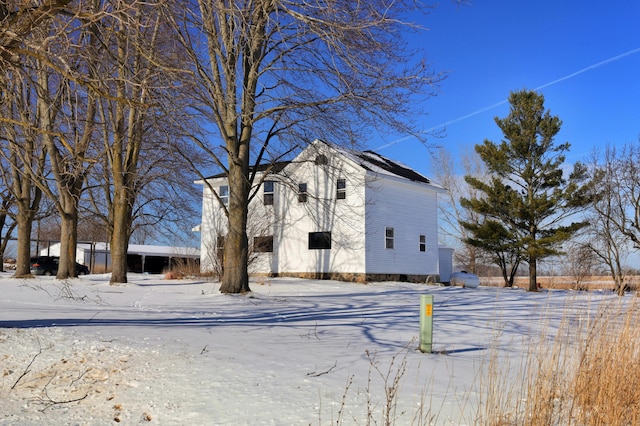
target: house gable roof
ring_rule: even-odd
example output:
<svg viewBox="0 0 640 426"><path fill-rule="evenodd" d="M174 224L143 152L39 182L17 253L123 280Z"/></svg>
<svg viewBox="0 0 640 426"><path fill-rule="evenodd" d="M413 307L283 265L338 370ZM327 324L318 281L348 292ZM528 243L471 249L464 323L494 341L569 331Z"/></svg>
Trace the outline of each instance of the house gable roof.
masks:
<svg viewBox="0 0 640 426"><path fill-rule="evenodd" d="M390 159L373 151L368 150L364 151L360 151L343 147L320 140L317 140L305 149L313 149L313 145L319 144L323 144L341 155L346 157L365 170L382 175L391 176L411 181L436 187L440 187L428 178L407 166L399 162ZM277 174L281 172L289 165L293 163L295 164L302 155L302 153L292 161L285 161L263 164L251 168L252 171ZM222 178L226 177L226 173L220 173L207 178Z"/></svg>

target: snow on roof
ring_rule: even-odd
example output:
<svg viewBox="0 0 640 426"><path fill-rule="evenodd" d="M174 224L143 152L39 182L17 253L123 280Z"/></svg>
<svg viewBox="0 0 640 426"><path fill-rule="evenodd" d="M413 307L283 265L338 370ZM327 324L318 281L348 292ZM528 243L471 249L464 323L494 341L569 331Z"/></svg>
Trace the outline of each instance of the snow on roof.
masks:
<svg viewBox="0 0 640 426"><path fill-rule="evenodd" d="M402 163L388 158L380 154L370 150L360 151L339 146L322 141L317 141L324 143L356 163L366 170L382 175L394 176L415 182L426 184L440 189L440 185L434 183L430 179L414 170Z"/></svg>
<svg viewBox="0 0 640 426"><path fill-rule="evenodd" d="M379 173L387 172L400 177L414 181L429 184L433 184L428 178L399 162L391 160L383 156L372 151L365 151L356 154L360 160L360 165L365 169Z"/></svg>

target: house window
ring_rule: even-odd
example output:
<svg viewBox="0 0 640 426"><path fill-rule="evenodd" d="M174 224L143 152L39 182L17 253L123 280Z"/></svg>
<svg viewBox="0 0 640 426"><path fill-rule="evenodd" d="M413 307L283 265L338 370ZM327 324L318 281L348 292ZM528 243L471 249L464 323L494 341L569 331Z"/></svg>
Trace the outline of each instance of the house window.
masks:
<svg viewBox="0 0 640 426"><path fill-rule="evenodd" d="M325 165L328 163L327 158L325 155L321 154L315 157L315 164L318 165Z"/></svg>
<svg viewBox="0 0 640 426"><path fill-rule="evenodd" d="M331 232L309 232L309 241L308 246L309 250L318 249L331 249Z"/></svg>
<svg viewBox="0 0 640 426"><path fill-rule="evenodd" d="M385 231L385 248L388 249L394 249L394 228L391 227L387 227Z"/></svg>
<svg viewBox="0 0 640 426"><path fill-rule="evenodd" d="M301 203L306 203L308 199L307 184L308 183L299 183L298 186L298 201Z"/></svg>
<svg viewBox="0 0 640 426"><path fill-rule="evenodd" d="M254 243L253 248L254 252L273 252L273 236L261 236L259 237L254 237Z"/></svg>
<svg viewBox="0 0 640 426"><path fill-rule="evenodd" d="M265 206L266 205L273 205L274 199L274 181L264 181L263 184L263 194L264 198L263 198Z"/></svg>
<svg viewBox="0 0 640 426"><path fill-rule="evenodd" d="M337 192L336 193L336 198L339 199L345 199L346 197L346 180L344 179L338 179L336 185Z"/></svg>
<svg viewBox="0 0 640 426"><path fill-rule="evenodd" d="M220 200L224 206L228 206L229 196L229 188L227 185L223 185L219 187L218 194Z"/></svg>
<svg viewBox="0 0 640 426"><path fill-rule="evenodd" d="M425 252L426 250L426 236L424 235L420 235L419 238L419 249L421 252Z"/></svg>

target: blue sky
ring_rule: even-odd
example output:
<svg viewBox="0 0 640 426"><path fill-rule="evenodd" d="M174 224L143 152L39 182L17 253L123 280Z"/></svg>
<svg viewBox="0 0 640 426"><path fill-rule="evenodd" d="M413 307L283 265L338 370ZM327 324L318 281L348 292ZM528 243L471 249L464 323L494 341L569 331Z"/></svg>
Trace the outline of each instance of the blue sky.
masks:
<svg viewBox="0 0 640 426"><path fill-rule="evenodd" d="M474 0L468 5L459 6L453 2L445 0L425 16L416 16L416 22L429 29L413 37L411 42L423 49L435 70L447 72L448 76L440 85L438 96L429 99L421 107L429 114L418 118L421 128L443 130L442 137L429 137L429 143L442 146L456 154L488 139L499 143L502 135L492 118L507 116L509 107L506 100L511 90L536 89L545 95L545 107L564 122L555 143L571 142L571 149L567 156L567 162L585 160L599 146L637 142L640 136L640 0L610 2L545 0L526 2L507 0ZM368 148L400 161L429 176L435 166L430 158L428 149L414 138L398 135L382 139L373 137Z"/></svg>

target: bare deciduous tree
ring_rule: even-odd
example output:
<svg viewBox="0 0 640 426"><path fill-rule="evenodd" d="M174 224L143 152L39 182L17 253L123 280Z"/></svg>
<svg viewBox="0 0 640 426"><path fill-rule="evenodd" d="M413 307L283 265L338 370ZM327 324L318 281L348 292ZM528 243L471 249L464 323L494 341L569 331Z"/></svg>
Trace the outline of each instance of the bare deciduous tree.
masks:
<svg viewBox="0 0 640 426"><path fill-rule="evenodd" d="M574 290L580 290L588 289L583 282L589 277L595 275L596 271L601 263L600 258L593 249L593 236L589 235L585 235L586 239L579 239L571 243L565 251L566 253L560 260L562 263L562 272L572 277L575 281Z"/></svg>
<svg viewBox="0 0 640 426"><path fill-rule="evenodd" d="M100 73L111 77L102 79L99 85L102 96L99 113L101 125L100 129L105 155L104 177L112 262L111 284L127 282L127 252L129 239L133 231L133 221L136 216L136 201L145 184L158 176L159 171L155 171L153 177L143 176L146 171L141 164L142 153L152 157L151 163L163 153L167 155L167 141L178 136L171 133L173 96L180 85L180 76L171 65L179 57L162 13L173 2L160 1L136 1L116 4L110 12L105 15L100 28L102 42L112 53L110 62L103 64L104 71Z"/></svg>
<svg viewBox="0 0 640 426"><path fill-rule="evenodd" d="M85 2L55 1L38 2L25 9L2 2L1 36L12 34L11 43L2 43L8 59L26 58L38 65L26 72L38 83L32 86L39 102L35 116L39 120L29 128L35 129L49 153L53 184L37 179L38 190L44 190L55 203L61 219L61 256L58 278L73 277L79 208L85 181L100 152L95 142L101 141L104 164L106 217L109 231L113 264L112 283L126 282L128 241L133 230L132 224L136 211L136 199L144 185L160 176L161 171L154 171L151 177L138 169L143 142L148 149L163 152L152 157L159 158L164 154L167 163L169 150L160 148L171 136L158 111L172 95L179 81L166 65L178 56L159 12L161 8L173 2L151 1L110 2L99 0ZM27 29L24 19L15 20L16 14L33 18L30 22L40 24ZM161 203L156 203L158 218L165 219L170 209L161 210ZM164 110L165 117L172 112Z"/></svg>
<svg viewBox="0 0 640 426"><path fill-rule="evenodd" d="M606 265L613 280L617 294L623 295L626 288L624 262L629 253L629 247L640 248L640 184L637 173L640 169L640 145L627 144L623 147L622 151L618 151L613 147L609 146L605 149L599 165L599 159L594 154L594 171L598 184L592 189L598 193L594 194L593 213L590 219L591 224L590 229L592 235L587 245L596 256Z"/></svg>
<svg viewBox="0 0 640 426"><path fill-rule="evenodd" d="M431 96L432 86L441 78L432 73L416 53L408 50L402 38L403 32L411 27L403 21L403 14L416 7L416 3L403 1L391 2L375 0L364 2L345 0L326 2L300 2L285 0L233 1L197 0L197 8L187 8L172 18L181 43L189 56L194 77L194 106L215 130L214 141L196 140L226 174L229 183L228 232L225 244L225 266L221 292L237 293L250 291L248 279L249 244L247 234L249 201L252 184L251 166L275 160L294 146L308 143L317 138L344 143L358 143L367 132L378 130L411 133L414 129L408 114L413 111L412 97L418 95Z"/></svg>
<svg viewBox="0 0 640 426"><path fill-rule="evenodd" d="M13 238L13 232L17 226L15 210L15 199L10 188L11 177L9 172L11 168L4 158L3 155L0 159L0 222L0 261L4 260L9 241ZM0 271L4 271L4 261L0 266Z"/></svg>
<svg viewBox="0 0 640 426"><path fill-rule="evenodd" d="M113 268L111 283L126 282L128 241L132 231L132 219L135 202L143 183L138 166L144 138L152 136L149 131L154 125L158 128L158 117L152 114L160 103L158 93L170 95L175 76L164 77L160 86L159 77L165 75L160 51L173 58L175 52L162 24L159 11L167 2L161 1L110 2L94 0L84 3L70 3L68 14L47 21L49 25L38 29L21 54L37 58L37 95L42 101L38 108L39 131L50 155L50 163L57 194L42 181L41 187L55 202L61 218L61 255L58 279L75 275L75 252L79 204L87 175L96 162L99 149L92 144L101 139L105 157L107 213ZM148 149L157 149L158 143L147 139Z"/></svg>
<svg viewBox="0 0 640 426"><path fill-rule="evenodd" d="M29 99L34 99L30 115L15 123L25 132L33 132L41 143L41 151L49 155L49 163L56 186L55 190L43 177L42 173L35 173L33 168L28 168L29 178L38 191L44 191L54 203L61 217L61 256L57 278L75 276L75 253L78 203L88 165L85 157L92 138L91 127L96 103L76 83L77 71L84 68L78 52L94 40L89 32L84 33L88 37L83 37L77 29L82 27L82 20L76 19L79 15L61 10L71 2L67 1L47 1L34 4L20 4L21 8L11 9L3 35L14 34L10 42L4 44L14 75L20 74L31 83L28 88ZM19 231L19 247L30 246L30 237ZM35 153L23 151L22 164L29 164L35 160L27 158ZM29 229L35 213L32 208ZM23 257L19 248L19 258ZM28 176L24 173L23 180Z"/></svg>
<svg viewBox="0 0 640 426"><path fill-rule="evenodd" d="M478 247L465 243L465 240L471 236L469 231L460 224L464 222L475 223L481 223L482 217L472 211L462 208L459 201L461 197L474 198L482 195L465 182L463 175L472 175L480 179L486 179L487 171L479 157L475 152L469 152L463 153L459 156L460 162L456 164L449 151L441 147L434 157L435 166L435 173L434 177L447 191L444 197L438 200L440 235L461 244L456 248L455 257L456 262L464 267L467 271L478 275L482 263L490 261L489 256ZM456 170L462 170L462 176Z"/></svg>
<svg viewBox="0 0 640 426"><path fill-rule="evenodd" d="M7 187L13 198L16 206L17 242L16 277L30 277L30 243L33 222L37 215L42 197L42 191L37 185L38 181L44 180L46 163L46 153L39 131L41 125L38 111L41 100L37 98L34 87L25 75L13 69L8 69L0 78L4 79L0 99L0 139L4 144L2 152L10 171L10 179L7 175Z"/></svg>
<svg viewBox="0 0 640 426"><path fill-rule="evenodd" d="M0 61L14 61L19 60L16 51L28 36L36 29L43 26L55 15L63 11L64 9L72 0L46 0L42 1L6 0L0 0Z"/></svg>

